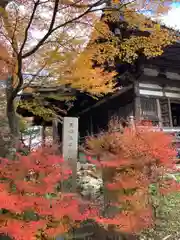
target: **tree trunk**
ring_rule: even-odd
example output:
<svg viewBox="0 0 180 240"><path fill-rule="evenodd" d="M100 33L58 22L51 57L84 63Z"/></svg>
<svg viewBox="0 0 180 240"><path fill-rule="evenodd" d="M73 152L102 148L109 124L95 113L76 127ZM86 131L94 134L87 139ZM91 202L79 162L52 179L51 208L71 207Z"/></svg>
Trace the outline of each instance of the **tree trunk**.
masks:
<svg viewBox="0 0 180 240"><path fill-rule="evenodd" d="M15 108L14 103L7 103L7 115L8 121L10 132L12 136L13 144L13 145L17 150L19 147L19 135L20 137L19 130L19 122L18 117L17 117Z"/></svg>
<svg viewBox="0 0 180 240"><path fill-rule="evenodd" d="M15 149L19 149L20 145L20 138L19 123L19 119L16 113L15 101L12 98L11 100L11 95L13 90L12 85L13 80L14 79L10 78L7 80L6 93L6 102L7 100L6 107L6 112L8 120L9 127L10 133L12 137L12 144Z"/></svg>
<svg viewBox="0 0 180 240"><path fill-rule="evenodd" d="M18 117L16 113L15 100L14 100L16 96L12 97L12 95L14 91L14 87L13 84L17 81L14 81L14 77L16 76L15 72L14 72L17 66L17 60L18 45L16 39L15 37L14 39L14 32L8 17L8 13L6 11L6 7L10 0L0 0L0 5L3 9L3 11L1 11L2 15L2 19L4 23L5 28L7 32L8 38L12 40L13 39L12 43L13 53L12 59L11 58L10 56L9 56L12 61L12 66L10 63L10 67L8 64L8 72L9 76L6 82L6 102L7 100L6 107L6 112L8 120L9 127L10 133L12 136L12 142L13 148L18 149L20 146L20 136L19 125L19 121ZM16 61L12 60L14 59L16 59Z"/></svg>

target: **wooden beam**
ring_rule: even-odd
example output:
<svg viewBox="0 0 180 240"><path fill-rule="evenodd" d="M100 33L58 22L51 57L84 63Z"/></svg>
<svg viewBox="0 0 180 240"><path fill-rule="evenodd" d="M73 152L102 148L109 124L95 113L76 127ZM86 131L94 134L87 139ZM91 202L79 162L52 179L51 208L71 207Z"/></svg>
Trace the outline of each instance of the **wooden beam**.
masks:
<svg viewBox="0 0 180 240"><path fill-rule="evenodd" d="M94 105L87 108L79 113L79 116L89 111L93 108L95 108L105 103L109 100L119 96L120 95L124 93L133 88L133 84L128 85L130 86L124 87L115 93L110 96L106 97L94 104Z"/></svg>

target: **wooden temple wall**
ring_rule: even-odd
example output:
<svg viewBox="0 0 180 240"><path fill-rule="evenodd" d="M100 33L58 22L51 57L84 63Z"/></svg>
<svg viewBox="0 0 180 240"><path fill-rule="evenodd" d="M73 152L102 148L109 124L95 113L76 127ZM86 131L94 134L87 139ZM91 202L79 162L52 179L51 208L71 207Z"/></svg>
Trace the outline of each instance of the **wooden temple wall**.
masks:
<svg viewBox="0 0 180 240"><path fill-rule="evenodd" d="M177 120L175 115L172 115L173 107L178 106L180 111L180 77L179 75L179 81L176 74L176 79L169 79L164 77L154 76L148 76L144 74L140 78L138 82L138 89L139 93L140 103L139 111L140 119L147 119L152 121L156 124L160 126L169 127L178 126L180 123L180 119Z"/></svg>
<svg viewBox="0 0 180 240"><path fill-rule="evenodd" d="M80 116L79 121L79 126L81 138L82 138L89 135L96 134L102 131L103 130L107 130L109 122L114 118L122 119L126 120L128 117L133 115L134 111L134 95L133 88L130 88L129 90L121 95L118 96L110 99L110 100L103 103L91 109Z"/></svg>
<svg viewBox="0 0 180 240"><path fill-rule="evenodd" d="M133 86L129 90L125 91L121 94L115 96L102 103L103 104L99 103L88 111L80 116L80 133L82 138L88 135L96 134L102 130L106 130L109 122L112 118L125 119L125 120L132 116L137 120L148 120L152 121L155 126L164 127L180 127L180 75L170 75L171 79L166 77L158 76L153 76L152 72L148 75L142 74L140 78L135 80ZM172 114L172 113L178 105L178 109Z"/></svg>

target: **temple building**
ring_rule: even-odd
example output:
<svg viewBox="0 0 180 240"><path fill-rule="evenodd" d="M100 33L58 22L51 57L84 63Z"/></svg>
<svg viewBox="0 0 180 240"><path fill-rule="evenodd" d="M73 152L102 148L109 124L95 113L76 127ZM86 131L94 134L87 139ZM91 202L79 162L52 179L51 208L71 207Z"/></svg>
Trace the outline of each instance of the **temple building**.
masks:
<svg viewBox="0 0 180 240"><path fill-rule="evenodd" d="M144 58L139 61L138 72L129 72L121 81L121 88L113 94L102 99L82 110L77 114L80 118L80 124L81 134L85 135L89 133L96 133L107 126L109 120L114 116L120 118L126 119L133 115L136 120L148 120L152 121L154 125L164 128L175 128L179 127L180 131L180 56L180 42L166 48L161 56L147 60Z"/></svg>
<svg viewBox="0 0 180 240"><path fill-rule="evenodd" d="M102 130L107 129L108 123L113 117L126 120L133 116L135 120L150 120L154 125L162 128L167 131L173 131L180 132L180 43L176 41L176 43L165 48L164 52L161 56L149 59L142 56L139 57L136 62L132 65L124 63L115 65L118 74L117 81L118 88L113 94L109 94L97 100L86 94L73 89L63 87L53 88L38 87L37 90L33 87L35 92L39 92L40 95L44 96L46 108L55 106L57 114L62 117L65 116L73 116L79 118L79 135L81 139L90 134L95 134ZM36 116L28 110L22 109L19 106L18 113L25 117L34 117L34 125L52 126L52 121L45 121L40 117ZM56 99L50 99L49 95L54 94L58 96L75 96L76 98L71 107L67 106L66 101ZM21 99L32 99L33 97L32 93L27 93L23 92ZM58 134L61 141L62 129L62 125L60 120L58 123ZM65 112L64 112L59 109L65 109Z"/></svg>

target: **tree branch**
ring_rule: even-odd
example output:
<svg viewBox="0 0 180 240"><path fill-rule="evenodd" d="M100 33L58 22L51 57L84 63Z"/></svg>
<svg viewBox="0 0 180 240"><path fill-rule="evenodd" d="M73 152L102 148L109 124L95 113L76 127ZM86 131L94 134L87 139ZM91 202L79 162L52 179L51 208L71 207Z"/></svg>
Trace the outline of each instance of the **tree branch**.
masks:
<svg viewBox="0 0 180 240"><path fill-rule="evenodd" d="M26 88L30 87L30 86L39 74L44 68L46 65L45 63L36 73L37 74L34 74L31 80L26 84L20 88L20 90L24 90Z"/></svg>
<svg viewBox="0 0 180 240"><path fill-rule="evenodd" d="M90 4L78 4L78 2L82 2L80 1L82 0L78 1L72 4L70 4L70 6L73 5L73 7L81 9L83 8L87 8L99 6L104 3L106 2L103 0L97 1L96 3Z"/></svg>
<svg viewBox="0 0 180 240"><path fill-rule="evenodd" d="M10 102L14 100L17 95L17 94L21 89L21 88L23 85L24 81L22 73L22 62L23 58L22 53L21 55L24 46L23 46L25 43L21 46L22 49L17 56L18 66L18 72L17 74L19 82L18 83L17 87L14 89L13 90L9 100ZM56 16L58 10L59 0L55 0L55 4L52 18L48 32L52 30L55 22ZM34 9L30 19L29 23L27 27L27 31L26 35L28 34L28 30L33 20L33 18L35 13ZM35 11L37 8L36 4L34 7ZM38 4L39 0L37 2ZM26 43L26 40L25 41Z"/></svg>
<svg viewBox="0 0 180 240"><path fill-rule="evenodd" d="M22 57L23 59L28 57L36 52L44 43L51 34L57 30L81 18L87 14L91 12L94 7L98 6L98 2L100 3L103 1L101 0L91 5L88 9L78 16L57 26L54 28L53 28L55 20L56 15L58 10L58 4L59 0L56 0L57 7L55 4L54 12L50 26L48 31L43 38L39 41L35 47L28 52L23 55Z"/></svg>
<svg viewBox="0 0 180 240"><path fill-rule="evenodd" d="M34 5L31 16L29 20L28 24L25 30L25 34L23 43L22 44L20 49L19 54L21 54L26 43L28 36L28 32L34 18L35 13L39 4L39 1L41 0L37 0Z"/></svg>
<svg viewBox="0 0 180 240"><path fill-rule="evenodd" d="M39 48L51 34L53 29L56 18L56 17L58 10L59 0L55 0L55 3L52 17L50 25L48 31L44 36L33 49L23 55L22 54L22 58L26 58L28 57L37 51Z"/></svg>
<svg viewBox="0 0 180 240"><path fill-rule="evenodd" d="M19 54L18 53L17 49L18 51L17 45L15 39L15 33L16 29L15 28L13 32L11 28L10 32L11 30L11 35L8 31L8 34L5 34L2 30L0 33L2 36L4 38L9 42L11 47L13 51L13 54L15 55Z"/></svg>
<svg viewBox="0 0 180 240"><path fill-rule="evenodd" d="M16 97L18 92L19 92L22 85L23 85L24 79L23 81L23 76L21 71L22 67L22 61L21 56L18 56L18 73L17 71L18 81L19 79L17 87L13 89L11 96L9 100L9 101L13 101Z"/></svg>
<svg viewBox="0 0 180 240"><path fill-rule="evenodd" d="M11 41L12 41L11 45L13 46L14 45L15 37L16 32L18 23L18 12L16 8L16 18L14 28L12 35L12 37Z"/></svg>

